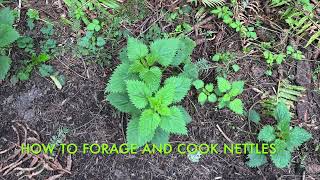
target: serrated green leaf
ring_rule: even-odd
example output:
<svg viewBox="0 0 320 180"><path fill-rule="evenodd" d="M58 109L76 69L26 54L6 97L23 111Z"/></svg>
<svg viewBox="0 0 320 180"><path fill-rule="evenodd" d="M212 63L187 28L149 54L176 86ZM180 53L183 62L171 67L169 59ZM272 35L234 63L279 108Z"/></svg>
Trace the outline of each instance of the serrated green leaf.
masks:
<svg viewBox="0 0 320 180"><path fill-rule="evenodd" d="M141 74L140 76L141 78L146 84L152 92L154 92L158 90L160 85L162 74L162 72L159 67L151 67L150 69L142 73Z"/></svg>
<svg viewBox="0 0 320 180"><path fill-rule="evenodd" d="M11 11L10 8L6 7L7 8L2 8L0 11L0 25L5 25L12 26L14 22L14 17L12 9ZM1 35L0 37L2 37Z"/></svg>
<svg viewBox="0 0 320 180"><path fill-rule="evenodd" d="M246 163L249 167L254 168L261 166L267 163L267 159L266 155L262 154L257 154L255 150L253 152L248 155L249 162L248 160Z"/></svg>
<svg viewBox="0 0 320 180"><path fill-rule="evenodd" d="M234 100L230 102L228 106L230 109L232 111L238 114L243 115L244 111L243 108L243 104L241 100L239 99L234 99Z"/></svg>
<svg viewBox="0 0 320 180"><path fill-rule="evenodd" d="M273 154L269 155L271 156L271 160L272 160L276 167L280 168L284 168L288 166L291 160L291 154L290 152L286 150L281 150L283 151L277 151Z"/></svg>
<svg viewBox="0 0 320 180"><path fill-rule="evenodd" d="M180 65L183 62L187 59L190 58L191 53L192 55L193 49L194 49L196 45L194 41L189 38L182 38L184 39L179 39L180 43L179 44L179 48L178 48L176 56L174 57L174 61L171 62L171 65L176 66Z"/></svg>
<svg viewBox="0 0 320 180"><path fill-rule="evenodd" d="M190 63L185 64L183 70L183 72L178 76L182 76L188 78L192 80L194 80L198 79L199 75L199 68L194 64L190 62Z"/></svg>
<svg viewBox="0 0 320 180"><path fill-rule="evenodd" d="M160 116L152 110L150 109L148 109L143 111L139 120L139 130L142 136L143 137L150 141L153 139L155 132L155 131L159 125L161 121Z"/></svg>
<svg viewBox="0 0 320 180"><path fill-rule="evenodd" d="M10 68L12 60L11 62L11 59L7 56L0 56L0 80L4 80L5 79L8 72Z"/></svg>
<svg viewBox="0 0 320 180"><path fill-rule="evenodd" d="M130 100L138 109L142 109L145 108L148 103L148 99L152 94L152 93L145 83L140 81L134 80L128 80L126 84L127 84L127 91L129 95Z"/></svg>
<svg viewBox="0 0 320 180"><path fill-rule="evenodd" d="M187 95L189 90L190 90L191 86L191 80L187 78L183 77L171 77L167 79L166 79L164 84L166 85L171 84L174 88L174 93L173 102L175 103L179 102Z"/></svg>
<svg viewBox="0 0 320 180"><path fill-rule="evenodd" d="M163 146L164 144L168 144L169 140L169 138L170 134L166 132L165 131L158 127L156 130L155 134L152 140L151 141L152 144L156 144L158 146L162 145Z"/></svg>
<svg viewBox="0 0 320 180"><path fill-rule="evenodd" d="M0 29L0 35L1 39L0 43L0 47L4 47L9 45L15 41L19 38L19 33L13 28L9 25L3 24L1 24Z"/></svg>
<svg viewBox="0 0 320 180"><path fill-rule="evenodd" d="M160 127L165 131L169 133L179 134L183 134L185 135L187 134L186 121L184 120L184 116L182 112L176 107L174 106L170 108L171 112L171 115L169 116L162 116L161 118Z"/></svg>
<svg viewBox="0 0 320 180"><path fill-rule="evenodd" d="M201 92L198 97L198 102L202 105L204 105L207 100L208 97L207 96L205 93Z"/></svg>
<svg viewBox="0 0 320 180"><path fill-rule="evenodd" d="M256 110L250 110L248 113L248 119L253 122L258 124L260 122L261 118L259 114Z"/></svg>
<svg viewBox="0 0 320 180"><path fill-rule="evenodd" d="M129 36L127 47L128 57L130 61L135 61L140 59L144 57L148 54L148 48L145 44L138 40L134 38L130 37Z"/></svg>
<svg viewBox="0 0 320 180"><path fill-rule="evenodd" d="M129 122L127 128L127 143L130 145L138 145L138 147L140 147L147 143L149 141L147 137L142 134L139 128L139 118L132 118Z"/></svg>
<svg viewBox="0 0 320 180"><path fill-rule="evenodd" d="M287 146L288 150L292 152L292 151L311 139L312 135L304 129L299 127L295 127L291 130L290 131L289 136L286 142L287 142Z"/></svg>
<svg viewBox="0 0 320 180"><path fill-rule="evenodd" d="M217 100L217 96L216 95L212 93L212 94L208 96L208 101L212 103L215 103Z"/></svg>
<svg viewBox="0 0 320 180"><path fill-rule="evenodd" d="M183 115L183 119L185 120L186 124L189 124L192 120L192 118L189 114L185 109L184 107L180 106L176 106L180 111Z"/></svg>
<svg viewBox="0 0 320 180"><path fill-rule="evenodd" d="M171 102L172 104L174 99L175 93L175 86L171 84L165 84L167 85L163 85L165 86L163 87L156 93L155 98L161 100L161 104L165 106L167 106L171 104Z"/></svg>
<svg viewBox="0 0 320 180"><path fill-rule="evenodd" d="M218 87L219 91L223 93L224 93L230 90L231 89L231 85L229 81L227 79L220 77L217 78Z"/></svg>
<svg viewBox="0 0 320 180"><path fill-rule="evenodd" d="M207 91L211 93L212 91L213 93L214 87L212 83L210 83L206 85L205 88Z"/></svg>
<svg viewBox="0 0 320 180"><path fill-rule="evenodd" d="M122 63L130 63L130 61L127 55L128 53L127 48L122 48L119 54L119 58Z"/></svg>
<svg viewBox="0 0 320 180"><path fill-rule="evenodd" d="M230 96L235 97L239 95L243 92L244 88L244 81L237 81L232 83L230 93L229 91Z"/></svg>
<svg viewBox="0 0 320 180"><path fill-rule="evenodd" d="M106 100L113 106L120 111L123 112L129 113L138 112L138 110L131 102L129 98L128 94L124 93L110 93L110 94L106 96Z"/></svg>
<svg viewBox="0 0 320 180"><path fill-rule="evenodd" d="M274 116L277 121L286 121L290 122L291 120L291 116L289 111L286 105L284 104L286 103L280 102L279 102L276 107L275 111L274 112Z"/></svg>
<svg viewBox="0 0 320 180"><path fill-rule="evenodd" d="M180 43L179 39L173 38L169 39L163 39L157 40L152 43L150 48L151 50L152 55L156 57L157 58L159 63L164 66L169 66L173 61L179 47L179 43Z"/></svg>
<svg viewBox="0 0 320 180"><path fill-rule="evenodd" d="M130 65L126 63L125 63L118 65L116 69L114 71L110 79L106 88L106 92L117 93L121 93L126 92L126 80L130 80L137 79L137 76L129 72L129 67Z"/></svg>
<svg viewBox="0 0 320 180"><path fill-rule="evenodd" d="M198 90L204 87L204 82L201 80L197 80L193 82L193 84L197 90Z"/></svg>
<svg viewBox="0 0 320 180"><path fill-rule="evenodd" d="M258 140L261 141L269 143L270 142L274 141L276 137L275 133L275 129L271 126L269 125L267 125L263 127L260 131L258 135Z"/></svg>
<svg viewBox="0 0 320 180"><path fill-rule="evenodd" d="M41 77L47 77L53 75L55 71L54 70L52 66L50 65L42 64L39 68L39 72Z"/></svg>
<svg viewBox="0 0 320 180"><path fill-rule="evenodd" d="M235 64L231 66L233 67L232 68L234 72L238 72L240 69L239 65Z"/></svg>

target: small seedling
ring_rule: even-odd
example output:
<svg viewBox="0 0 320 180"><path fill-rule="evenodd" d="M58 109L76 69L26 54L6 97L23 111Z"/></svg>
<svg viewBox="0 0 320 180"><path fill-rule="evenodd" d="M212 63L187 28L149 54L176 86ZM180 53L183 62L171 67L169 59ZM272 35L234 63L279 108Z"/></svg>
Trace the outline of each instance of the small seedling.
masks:
<svg viewBox="0 0 320 180"><path fill-rule="evenodd" d="M202 105L204 105L207 101L211 103L215 103L217 101L217 97L216 96L213 92L214 91L214 87L212 83L206 84L206 86L202 80L197 80L193 82L194 87L201 93L198 96L198 102Z"/></svg>
<svg viewBox="0 0 320 180"><path fill-rule="evenodd" d="M275 144L275 153L270 155L272 161L276 167L280 168L284 168L289 166L292 158L291 154L294 150L298 148L303 144L311 139L311 134L304 129L297 126L293 127L290 126L291 120L291 115L286 105L281 101L277 106L274 112L274 117L278 124L274 126L270 125L265 125L260 131L257 137L259 141L271 144ZM266 155L262 154L256 154L253 152L248 156L249 160L247 163L249 167L258 167L268 162L267 161Z"/></svg>

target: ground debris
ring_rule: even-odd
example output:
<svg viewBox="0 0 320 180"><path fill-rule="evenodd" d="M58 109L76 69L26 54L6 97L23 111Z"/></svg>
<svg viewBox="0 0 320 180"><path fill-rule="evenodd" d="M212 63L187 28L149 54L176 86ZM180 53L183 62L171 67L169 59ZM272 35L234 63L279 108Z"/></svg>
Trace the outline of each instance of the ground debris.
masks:
<svg viewBox="0 0 320 180"><path fill-rule="evenodd" d="M59 178L66 174L71 174L71 170L72 162L71 155L68 155L66 165L67 166L63 167L57 158L44 154L35 155L31 154L21 153L21 145L29 143L41 143L39 134L35 131L31 129L28 125L15 122L12 128L16 134L17 138L17 142L12 144L11 146L4 150L0 150L0 155L3 156L7 155L7 158L1 161L0 162L0 172L3 176L7 176L16 173L16 176L20 179L26 178L33 179L38 176L45 171L50 171L56 174L46 179L50 180L54 180ZM27 163L30 166L26 166ZM13 151L13 153L9 153Z"/></svg>

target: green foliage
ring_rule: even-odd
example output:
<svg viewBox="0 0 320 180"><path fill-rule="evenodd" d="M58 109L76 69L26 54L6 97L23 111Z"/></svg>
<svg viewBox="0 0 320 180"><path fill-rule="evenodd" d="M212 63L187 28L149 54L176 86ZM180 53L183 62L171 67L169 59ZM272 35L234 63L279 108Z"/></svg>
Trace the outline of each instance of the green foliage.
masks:
<svg viewBox="0 0 320 180"><path fill-rule="evenodd" d="M63 85L65 84L65 78L62 74L61 76L58 71L55 71L51 65L41 64L39 68L39 70L40 76L45 77L50 77L52 81L53 81L57 88L61 90Z"/></svg>
<svg viewBox="0 0 320 180"><path fill-rule="evenodd" d="M106 43L106 42L104 38L99 36L97 38L93 31L87 31L85 36L79 39L78 40L78 44L77 42L78 47L78 51L81 55L86 56L97 53L102 50L105 48L103 48Z"/></svg>
<svg viewBox="0 0 320 180"><path fill-rule="evenodd" d="M99 32L101 28L100 22L96 19L93 19L92 22L87 25L87 30L92 31L94 31Z"/></svg>
<svg viewBox="0 0 320 180"><path fill-rule="evenodd" d="M182 38L160 39L151 43L150 48L142 42L133 38L128 38L128 42L127 46L120 54L120 59L122 63L116 68L111 77L106 88L106 98L114 107L123 112L130 113L132 117L128 124L127 133L127 140L129 144L135 144L141 146L149 142L154 142L158 144L166 143L169 139L169 134L187 134L186 124L190 122L191 118L183 107L176 105L181 102L188 93L191 86L191 79L185 77L183 73L178 76L172 76L162 81L162 76L164 69L170 66L176 66L189 64L189 60L193 49L187 43L192 40Z"/></svg>
<svg viewBox="0 0 320 180"><path fill-rule="evenodd" d="M31 54L35 54L34 46L33 41L33 39L32 38L28 36L23 36L25 37L22 37L17 40L17 44L19 48L24 49L24 51Z"/></svg>
<svg viewBox="0 0 320 180"><path fill-rule="evenodd" d="M290 27L290 32L294 32L296 36L304 37L305 36L309 36L308 41L306 45L304 46L306 47L310 45L314 42L318 41L318 45L320 48L320 29L319 31L320 22L318 18L314 15L317 12L314 12L315 10L314 6L311 4L309 0L301 0L297 1L289 0L282 1L278 0L272 0L272 4L274 7L285 6L285 11L281 13L282 17L285 21Z"/></svg>
<svg viewBox="0 0 320 180"><path fill-rule="evenodd" d="M271 47L271 43L261 43L260 47L264 50L263 54L264 58L269 66L270 67L272 67L274 64L275 63L279 65L283 63L286 59L290 58L290 57L298 61L301 61L304 57L304 56L301 51L297 50L294 49L293 46L289 45L287 46L286 51L285 53L281 52L279 53L275 53L270 50L272 46Z"/></svg>
<svg viewBox="0 0 320 180"><path fill-rule="evenodd" d="M217 62L228 62L235 59L235 54L233 53L227 52L223 52L225 53L217 53L213 56L212 57L212 61Z"/></svg>
<svg viewBox="0 0 320 180"><path fill-rule="evenodd" d="M19 37L19 33L12 27L15 19L12 11L8 8L4 8L0 9L0 51L1 49L0 58L0 80L6 79L5 78L10 68L11 62L12 62L10 58L7 55L6 51L9 45L16 41Z"/></svg>
<svg viewBox="0 0 320 180"><path fill-rule="evenodd" d="M239 99L235 98L242 93L244 89L244 82L242 81L229 82L227 79L221 77L217 77L217 85L215 86L212 84L206 84L201 80L197 80L193 82L193 86L197 89L199 93L198 98L198 102L202 105L204 105L207 101L213 103L217 102L218 100L218 105L219 109L223 109L223 108L227 107L232 111L238 114L243 115L244 113L243 106L243 102Z"/></svg>
<svg viewBox="0 0 320 180"><path fill-rule="evenodd" d="M211 83L205 85L203 81L201 80L197 80L193 82L193 86L201 93L198 96L198 102L202 105L204 105L207 101L211 103L215 103L217 100L217 98L213 91L214 91L214 85Z"/></svg>
<svg viewBox="0 0 320 180"><path fill-rule="evenodd" d="M27 14L28 18L29 18L33 20L39 20L40 18L39 11L34 9L28 9Z"/></svg>
<svg viewBox="0 0 320 180"><path fill-rule="evenodd" d="M5 79L8 72L10 68L11 62L12 62L10 58L7 56L0 56L0 80L1 80Z"/></svg>
<svg viewBox="0 0 320 180"><path fill-rule="evenodd" d="M58 147L65 141L66 137L70 131L71 130L65 127L61 127L63 128L59 128L56 134L57 135L53 135L50 140L48 144L54 145L55 149L54 152L55 152L59 149Z"/></svg>
<svg viewBox="0 0 320 180"><path fill-rule="evenodd" d="M266 115L273 115L273 110L274 112L275 108L279 102L284 102L287 106L289 109L294 108L294 103L298 101L300 97L302 97L305 90L305 88L301 86L298 86L292 85L286 80L283 80L279 81L278 87L276 95L272 96L268 97L270 98L264 99L261 103L261 104L263 111L262 113Z"/></svg>
<svg viewBox="0 0 320 180"><path fill-rule="evenodd" d="M32 71L33 71L34 68L41 64L46 62L50 59L49 55L45 54L40 54L39 56L33 55L32 56L31 60L27 62L25 66L20 69L17 74L17 79L23 81L25 81L29 79Z"/></svg>
<svg viewBox="0 0 320 180"><path fill-rule="evenodd" d="M277 122L276 126L266 125L260 130L258 136L258 140L263 142L270 143L274 143L276 152L270 155L272 160L276 167L280 168L284 168L289 166L291 159L291 153L298 148L303 144L311 139L311 134L304 129L299 127L291 127L290 125L291 119L291 115L287 107L283 102L279 102L275 110L273 115ZM266 161L259 159L253 155L249 155L249 159L248 165L251 167L257 167L265 163Z"/></svg>
<svg viewBox="0 0 320 180"><path fill-rule="evenodd" d="M219 6L212 10L211 12L219 18L223 20L223 22L235 30L235 31L240 33L241 37L246 38L253 40L257 39L257 35L255 31L254 32L254 27L248 27L244 25L243 24L243 23L238 20L235 20L233 17L233 12L226 6Z"/></svg>
<svg viewBox="0 0 320 180"><path fill-rule="evenodd" d="M248 119L253 122L257 124L260 122L261 118L259 114L256 110L249 110L248 115Z"/></svg>

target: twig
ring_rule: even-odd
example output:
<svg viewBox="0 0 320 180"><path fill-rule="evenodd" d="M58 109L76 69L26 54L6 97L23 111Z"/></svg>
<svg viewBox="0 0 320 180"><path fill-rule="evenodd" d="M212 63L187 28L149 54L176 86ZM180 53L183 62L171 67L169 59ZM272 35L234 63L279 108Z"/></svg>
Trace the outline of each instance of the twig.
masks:
<svg viewBox="0 0 320 180"><path fill-rule="evenodd" d="M216 126L221 133L223 135L225 139L229 141L229 143L233 144L233 142L222 130L218 124L216 124Z"/></svg>

